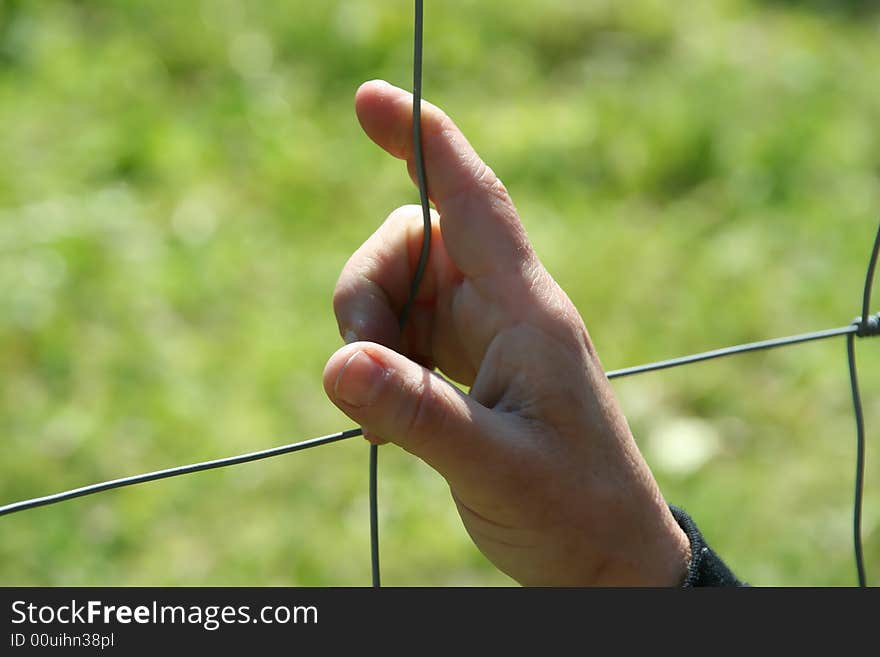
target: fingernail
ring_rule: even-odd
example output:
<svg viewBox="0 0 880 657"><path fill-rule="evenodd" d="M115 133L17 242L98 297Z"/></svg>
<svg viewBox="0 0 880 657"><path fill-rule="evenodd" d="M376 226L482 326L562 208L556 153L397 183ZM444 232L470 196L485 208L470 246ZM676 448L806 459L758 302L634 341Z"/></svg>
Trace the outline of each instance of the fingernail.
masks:
<svg viewBox="0 0 880 657"><path fill-rule="evenodd" d="M347 361L342 368L337 378L334 389L337 398L348 405L354 407L362 407L372 405L377 399L384 381L385 370L378 362L362 351L356 351Z"/></svg>
<svg viewBox="0 0 880 657"><path fill-rule="evenodd" d="M343 338L345 343L348 344L358 341L358 336L353 330L349 329L344 332Z"/></svg>

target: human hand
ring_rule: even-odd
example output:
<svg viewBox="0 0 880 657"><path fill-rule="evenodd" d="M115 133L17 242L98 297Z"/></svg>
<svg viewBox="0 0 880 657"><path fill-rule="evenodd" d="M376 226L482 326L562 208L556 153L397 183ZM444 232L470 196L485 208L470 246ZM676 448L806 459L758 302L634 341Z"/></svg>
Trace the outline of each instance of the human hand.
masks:
<svg viewBox="0 0 880 657"><path fill-rule="evenodd" d="M423 143L431 198L438 212L432 214L432 245L427 270L403 333L398 328L398 315L407 298L422 239L422 220L419 206L401 207L353 254L341 273L333 299L340 332L348 343L330 358L323 375L328 397L376 442L391 441L427 462L446 479L463 522L477 547L500 569L523 585L567 586L596 585L676 586L684 581L689 555L688 539L676 523L634 441L580 315L536 256L505 188L447 116L434 105L422 103ZM391 155L407 161L411 176L415 173L412 150L412 95L382 81L364 83L356 94L356 113L366 133ZM467 396L432 369L471 388Z"/></svg>

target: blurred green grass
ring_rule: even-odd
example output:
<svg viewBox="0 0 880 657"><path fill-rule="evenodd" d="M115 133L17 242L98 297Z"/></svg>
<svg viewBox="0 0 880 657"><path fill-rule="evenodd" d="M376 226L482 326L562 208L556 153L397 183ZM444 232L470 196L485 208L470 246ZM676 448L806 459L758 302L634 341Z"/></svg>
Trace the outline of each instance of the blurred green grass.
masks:
<svg viewBox="0 0 880 657"><path fill-rule="evenodd" d="M351 424L324 399L319 373L339 341L329 302L335 278L346 258L394 207L417 199L403 168L361 135L352 110L352 92L365 79L380 77L408 87L411 63L410 2L79 1L3 1L0 14L0 501L10 501L122 475L245 451L336 431ZM425 94L451 114L509 188L544 262L583 313L606 367L614 368L730 344L846 324L858 313L864 268L880 207L879 17L870 2L712 0L681 7L661 1L451 0L426 7ZM854 583L851 524L855 440L842 339L615 382L632 427L669 501L686 508L739 575L758 585L848 585ZM265 462L116 492L2 519L0 581L5 585L367 585L369 579L365 444L355 441ZM394 448L382 449L381 496L383 581L399 585L509 585L469 543L440 477ZM858 344L869 441L863 533L869 580L880 584L880 478L875 440L880 422L877 345Z"/></svg>

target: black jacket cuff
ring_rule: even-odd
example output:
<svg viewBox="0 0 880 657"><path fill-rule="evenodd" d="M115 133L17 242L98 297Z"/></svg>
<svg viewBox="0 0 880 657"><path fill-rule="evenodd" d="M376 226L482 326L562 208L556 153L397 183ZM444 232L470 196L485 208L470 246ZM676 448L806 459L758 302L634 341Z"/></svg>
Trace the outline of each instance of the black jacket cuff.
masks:
<svg viewBox="0 0 880 657"><path fill-rule="evenodd" d="M669 507L675 519L686 534L690 543L691 557L688 566L687 578L683 584L683 588L702 587L725 587L748 586L735 576L721 559L708 545L691 518L681 509L674 506Z"/></svg>

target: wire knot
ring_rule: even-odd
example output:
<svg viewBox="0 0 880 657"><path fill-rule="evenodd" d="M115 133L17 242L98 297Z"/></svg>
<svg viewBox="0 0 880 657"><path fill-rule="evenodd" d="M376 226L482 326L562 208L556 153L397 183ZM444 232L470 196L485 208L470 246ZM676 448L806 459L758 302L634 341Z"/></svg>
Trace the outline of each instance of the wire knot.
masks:
<svg viewBox="0 0 880 657"><path fill-rule="evenodd" d="M871 337L880 335L880 316L877 314L870 314L863 320L862 316L854 318L852 325L859 327L855 334L859 337Z"/></svg>

